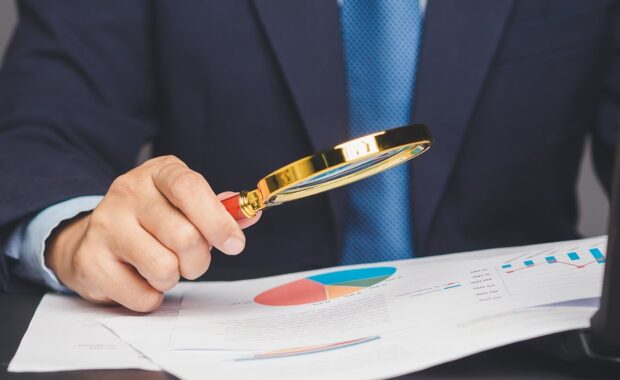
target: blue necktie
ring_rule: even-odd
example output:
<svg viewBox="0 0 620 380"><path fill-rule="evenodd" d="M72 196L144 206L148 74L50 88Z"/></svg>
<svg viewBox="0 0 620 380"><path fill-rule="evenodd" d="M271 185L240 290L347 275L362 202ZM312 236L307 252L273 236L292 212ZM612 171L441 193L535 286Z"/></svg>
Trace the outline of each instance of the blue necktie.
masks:
<svg viewBox="0 0 620 380"><path fill-rule="evenodd" d="M414 90L416 69L423 19L418 0L344 0L341 10L341 24L344 44L349 102L350 134L355 137L385 129L409 124ZM349 208L343 253L341 259L341 264L350 264L413 258L412 228L409 201L409 165L401 165L392 169L349 186Z"/></svg>

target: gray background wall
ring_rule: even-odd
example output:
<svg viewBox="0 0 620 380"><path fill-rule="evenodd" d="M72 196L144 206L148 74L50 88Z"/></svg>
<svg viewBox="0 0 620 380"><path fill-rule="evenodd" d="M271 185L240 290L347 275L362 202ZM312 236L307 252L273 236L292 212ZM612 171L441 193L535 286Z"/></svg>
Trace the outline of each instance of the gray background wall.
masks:
<svg viewBox="0 0 620 380"><path fill-rule="evenodd" d="M0 60L3 55L8 39L16 21L16 18L14 2L13 0L0 0Z"/></svg>
<svg viewBox="0 0 620 380"><path fill-rule="evenodd" d="M593 172L589 149L587 149L581 167L581 171L578 188L579 197L580 215L581 215L579 228L584 236L593 236L606 233L606 224L608 204L605 196L601 189ZM0 62L9 39L16 22L16 18L15 5L13 0L0 0Z"/></svg>

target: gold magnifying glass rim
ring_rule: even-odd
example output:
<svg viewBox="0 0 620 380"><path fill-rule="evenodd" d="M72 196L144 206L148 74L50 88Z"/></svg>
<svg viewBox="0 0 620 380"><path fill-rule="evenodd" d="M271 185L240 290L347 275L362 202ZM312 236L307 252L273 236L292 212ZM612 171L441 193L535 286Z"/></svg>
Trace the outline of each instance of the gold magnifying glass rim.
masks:
<svg viewBox="0 0 620 380"><path fill-rule="evenodd" d="M349 184L393 167L411 159L427 151L433 141L429 130L425 124L413 124L378 132L357 138L338 145L334 147L300 159L281 168L269 174L259 181L256 190L240 192L240 204L245 214L249 216L255 215L257 211L266 207L306 197ZM304 182L343 167L371 160L377 158L377 162L326 181L318 181L314 184L300 187Z"/></svg>

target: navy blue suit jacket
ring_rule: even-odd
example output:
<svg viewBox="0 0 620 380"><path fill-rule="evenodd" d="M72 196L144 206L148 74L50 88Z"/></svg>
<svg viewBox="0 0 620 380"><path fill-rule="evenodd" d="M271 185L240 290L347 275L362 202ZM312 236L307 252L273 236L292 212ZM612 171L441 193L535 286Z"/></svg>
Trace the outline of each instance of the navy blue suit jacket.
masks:
<svg viewBox="0 0 620 380"><path fill-rule="evenodd" d="M113 179L133 166L140 146L153 140L155 155L175 154L206 177L216 191L249 189L260 177L293 160L346 139L348 126L345 72L337 0L319 0L81 1L19 1L20 21L0 75L0 230L6 234L14 224L57 202L82 195L104 194ZM428 124L437 141L432 150L412 163L411 202L415 248L418 255L576 238L575 180L586 137L593 138L596 162L602 182L608 186L620 97L620 21L615 1L546 0L430 0L426 13L412 121ZM244 269L268 268L275 273L337 264L346 216L346 190L340 190L269 210L258 225L247 231L247 252L235 258L216 254L212 268L233 267Z"/></svg>

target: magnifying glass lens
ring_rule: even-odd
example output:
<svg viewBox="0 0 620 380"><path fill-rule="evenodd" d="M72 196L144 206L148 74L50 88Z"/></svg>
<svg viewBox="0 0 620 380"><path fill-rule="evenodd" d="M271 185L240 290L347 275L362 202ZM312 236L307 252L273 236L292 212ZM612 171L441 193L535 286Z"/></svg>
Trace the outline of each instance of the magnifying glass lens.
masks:
<svg viewBox="0 0 620 380"><path fill-rule="evenodd" d="M425 152L432 145L432 138L426 126L419 124L400 127L360 137L338 145L331 149L300 159L273 172L259 181L256 190L245 191L223 201L228 211L238 220L254 216L256 212L267 207L302 198L340 187L373 175L405 162Z"/></svg>
<svg viewBox="0 0 620 380"><path fill-rule="evenodd" d="M281 193L286 194L305 190L309 187L313 187L319 185L323 185L332 181L336 181L355 174L377 165L408 149L408 147L402 147L402 148L378 154L375 156L363 159L343 165L334 169L330 169L322 173L312 176L296 185L285 190Z"/></svg>

